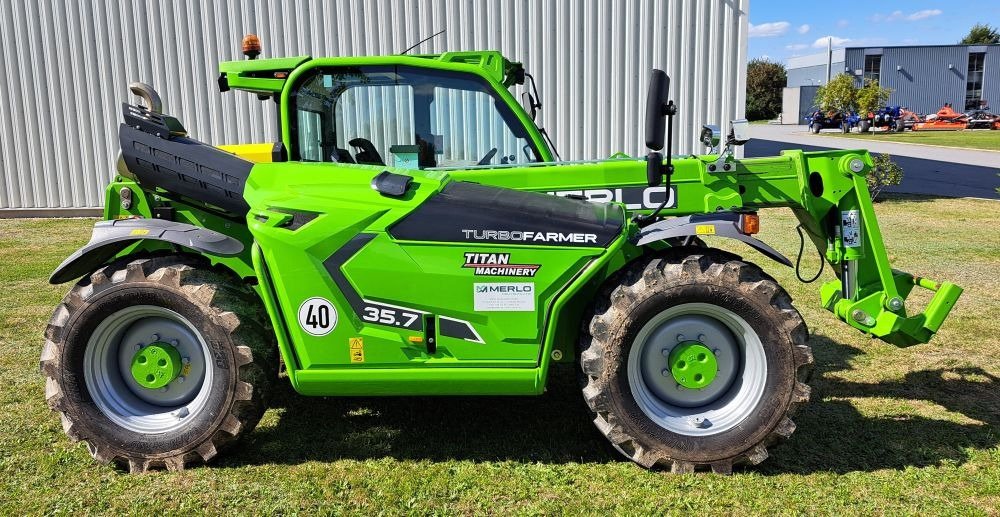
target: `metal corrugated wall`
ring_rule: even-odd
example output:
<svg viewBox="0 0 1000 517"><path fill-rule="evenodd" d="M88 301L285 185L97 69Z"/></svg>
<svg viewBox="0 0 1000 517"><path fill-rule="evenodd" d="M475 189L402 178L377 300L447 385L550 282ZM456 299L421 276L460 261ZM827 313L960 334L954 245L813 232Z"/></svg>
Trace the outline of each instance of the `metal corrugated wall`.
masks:
<svg viewBox="0 0 1000 517"><path fill-rule="evenodd" d="M892 89L888 104L898 104L920 113L934 113L945 103L951 103L956 110L963 111L966 91L969 46L923 46L919 47L885 47L881 49L880 85ZM863 70L865 48L848 48L847 52L846 65L852 72ZM984 77L984 91L988 99L991 95ZM856 75L856 82L860 85L861 77ZM869 48L868 52L878 51Z"/></svg>
<svg viewBox="0 0 1000 517"><path fill-rule="evenodd" d="M102 205L102 189L112 176L121 101L131 100L126 85L137 79L154 85L163 97L167 111L181 119L193 137L216 144L275 140L274 107L242 92L219 94L216 83L218 61L239 59L239 40L245 32L258 33L266 56L299 55L358 55L395 53L442 28L447 32L416 50L425 53L465 49L499 49L511 59L522 61L538 81L544 107L538 120L551 132L563 159L600 158L620 150L633 155L643 152L642 115L648 72L652 67L665 68L672 78L672 95L680 107L676 139L679 152L695 151L699 125L743 117L749 0L646 0L624 1L578 0L419 1L413 0L345 1L144 1L0 0L0 64L6 76L0 84L0 209L94 207Z"/></svg>

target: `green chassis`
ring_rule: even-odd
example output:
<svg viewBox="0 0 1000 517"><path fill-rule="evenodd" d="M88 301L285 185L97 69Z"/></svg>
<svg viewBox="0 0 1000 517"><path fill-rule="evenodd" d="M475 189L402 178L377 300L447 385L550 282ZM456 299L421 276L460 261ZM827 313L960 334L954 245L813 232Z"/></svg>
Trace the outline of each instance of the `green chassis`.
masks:
<svg viewBox="0 0 1000 517"><path fill-rule="evenodd" d="M288 113L290 93L296 78L312 68L375 64L403 64L475 74L487 80L518 117L546 162L522 166L493 166L446 170L413 170L379 166L291 162L254 164L243 195L251 207L244 221L120 176L106 189L105 218L153 217L155 207L170 206L176 221L212 229L241 241L245 250L234 257L201 253L254 285L270 316L290 380L299 393L315 395L540 394L552 361L573 361L579 326L588 302L604 281L635 258L668 246L664 241L636 246L640 226L624 217L619 235L605 246L520 245L461 242L408 241L392 238L391 227L456 180L544 193L577 193L591 198L621 200L621 189L636 189L648 198L665 195L663 187L647 187L645 159L623 158L589 162L555 162L538 129L508 91L518 65L493 52L465 52L440 55L310 59L306 57L222 63L220 85L279 98L281 113ZM820 289L822 305L854 328L901 347L928 341L939 328L962 291L946 281L940 284L891 269L866 184L871 159L866 151L784 152L781 156L749 159L724 158L729 170L709 171L719 156L675 158L670 202L661 214L667 216L755 211L765 207L790 207L816 246L836 271L856 270L856 285L847 298L839 280L828 281ZM531 283L534 308L488 313L474 310L474 283ZM481 277L463 263L464 253L509 254L510 264L542 265L530 279ZM306 331L298 317L306 301L318 297L333 302L333 329L321 336ZM370 187L373 177L386 170L413 177L413 185L402 198L384 196ZM923 312L909 310L904 302L915 285L937 291ZM117 255L178 248L146 238ZM433 328L466 322L471 334L433 335ZM849 214L856 222L860 238L848 242L840 235ZM292 148L286 116L281 116L283 145ZM649 213L649 203L622 205L631 212ZM121 190L127 187L133 195L131 204L122 203ZM309 220L291 230L289 224L299 214ZM713 234L712 224L698 228L698 233Z"/></svg>

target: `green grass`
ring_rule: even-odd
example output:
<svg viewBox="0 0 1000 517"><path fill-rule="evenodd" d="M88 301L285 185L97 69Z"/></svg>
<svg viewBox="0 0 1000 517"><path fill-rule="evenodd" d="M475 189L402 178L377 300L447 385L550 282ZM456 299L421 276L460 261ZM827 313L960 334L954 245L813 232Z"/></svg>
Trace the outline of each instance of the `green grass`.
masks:
<svg viewBox="0 0 1000 517"><path fill-rule="evenodd" d="M868 134L854 133L845 134L839 133L820 133L820 135L860 139L872 141L884 141L942 146L986 150L1000 151L1000 131L977 130L973 131L967 130L963 131L909 131L901 133L891 132L873 131Z"/></svg>
<svg viewBox="0 0 1000 517"><path fill-rule="evenodd" d="M950 279L965 287L965 294L933 344L901 349L869 340L817 307L818 284L801 285L790 271L753 252L729 245L772 273L790 291L809 326L818 369L812 383L814 401L796 415L797 430L790 441L773 449L766 463L725 477L710 474L676 475L645 471L612 453L586 417L571 366L555 369L549 393L537 398L430 398L346 399L298 397L285 385L259 427L236 449L208 467L133 476L93 462L82 444L71 444L43 400L43 381L36 369L45 322L68 286L49 286L45 280L52 268L88 238L93 220L0 220L0 408L0 514L65 512L112 513L186 512L463 513L648 513L948 514L995 514L1000 506L1000 263L1000 202L921 198L891 198L876 207L894 266L936 279ZM775 209L762 213L763 239L793 258L798 245L790 212ZM811 252L803 265L808 276L819 263Z"/></svg>

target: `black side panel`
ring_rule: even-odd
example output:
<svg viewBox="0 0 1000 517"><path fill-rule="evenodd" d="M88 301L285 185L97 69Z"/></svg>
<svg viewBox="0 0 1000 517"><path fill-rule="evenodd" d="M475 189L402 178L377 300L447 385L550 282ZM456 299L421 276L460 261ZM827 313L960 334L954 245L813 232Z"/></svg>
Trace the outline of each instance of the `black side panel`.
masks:
<svg viewBox="0 0 1000 517"><path fill-rule="evenodd" d="M153 186L213 205L238 215L245 216L249 208L243 197L245 182L254 163L188 137L176 136L164 139L122 123L119 132L121 149L127 167L138 179L141 184L149 187Z"/></svg>
<svg viewBox="0 0 1000 517"><path fill-rule="evenodd" d="M490 242L514 245L546 245L603 247L611 243L619 234L624 221L624 212L618 204L595 203L532 192L525 192L465 182L452 182L389 229L389 233L396 239L407 240L452 242Z"/></svg>

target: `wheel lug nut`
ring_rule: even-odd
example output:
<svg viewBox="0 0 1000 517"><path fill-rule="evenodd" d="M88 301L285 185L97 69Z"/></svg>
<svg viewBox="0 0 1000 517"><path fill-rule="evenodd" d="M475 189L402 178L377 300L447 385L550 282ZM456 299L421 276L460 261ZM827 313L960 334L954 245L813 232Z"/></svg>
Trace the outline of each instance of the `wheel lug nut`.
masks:
<svg viewBox="0 0 1000 517"><path fill-rule="evenodd" d="M665 356L669 356L671 350L668 348L663 348L662 351L662 355Z"/></svg>
<svg viewBox="0 0 1000 517"><path fill-rule="evenodd" d="M179 376L176 380L177 383L182 383L185 381L185 377L183 376Z"/></svg>
<svg viewBox="0 0 1000 517"><path fill-rule="evenodd" d="M151 335L151 341L153 341L154 342L159 340L159 335L154 333L154 334Z"/></svg>
<svg viewBox="0 0 1000 517"><path fill-rule="evenodd" d="M699 334L697 338L697 341L704 343L706 339L706 336L703 334Z"/></svg>
<svg viewBox="0 0 1000 517"><path fill-rule="evenodd" d="M174 339L173 339L169 342L172 346L176 347L179 343L178 340Z"/></svg>
<svg viewBox="0 0 1000 517"><path fill-rule="evenodd" d="M670 372L669 369L663 369L661 372L661 373L664 377L668 377L670 376Z"/></svg>
<svg viewBox="0 0 1000 517"><path fill-rule="evenodd" d="M676 338L678 342L681 342L685 340L685 336L682 334L678 334Z"/></svg>
<svg viewBox="0 0 1000 517"><path fill-rule="evenodd" d="M167 386L164 386L159 389L160 392L166 392L167 390Z"/></svg>
<svg viewBox="0 0 1000 517"><path fill-rule="evenodd" d="M190 358L188 357L182 357L182 363L186 365L186 364L190 364Z"/></svg>

